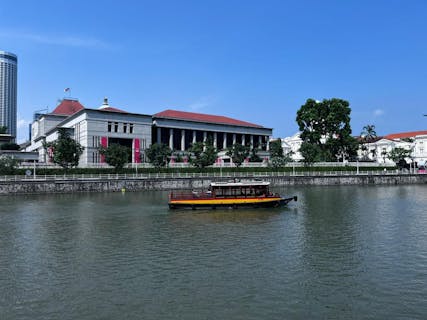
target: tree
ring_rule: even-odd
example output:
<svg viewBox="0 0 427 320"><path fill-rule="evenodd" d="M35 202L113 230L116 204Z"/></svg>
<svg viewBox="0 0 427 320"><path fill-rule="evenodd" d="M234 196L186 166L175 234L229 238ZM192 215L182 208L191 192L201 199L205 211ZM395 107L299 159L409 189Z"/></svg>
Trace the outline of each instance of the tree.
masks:
<svg viewBox="0 0 427 320"><path fill-rule="evenodd" d="M388 154L388 157L394 162L397 164L397 165L401 170L404 166L405 168L406 161L405 159L410 157L412 150L408 150L401 147L395 147L397 148L393 148Z"/></svg>
<svg viewBox="0 0 427 320"><path fill-rule="evenodd" d="M131 152L130 148L128 147L117 144L112 144L107 147L108 148L102 147L99 149L100 153L101 154L105 156L105 159L106 163L114 167L116 172L120 171L124 166L124 165L128 163Z"/></svg>
<svg viewBox="0 0 427 320"><path fill-rule="evenodd" d="M71 138L69 133L66 128L58 128L58 139L52 142L46 143L44 145L45 149L51 148L53 153L53 162L59 165L66 170L70 168L78 166L80 157L83 152L84 148L80 144L80 143Z"/></svg>
<svg viewBox="0 0 427 320"><path fill-rule="evenodd" d="M364 125L362 132L361 131L361 136L363 140L363 142L370 142L374 140L377 136L377 134L375 130L375 125L366 125L365 127Z"/></svg>
<svg viewBox="0 0 427 320"><path fill-rule="evenodd" d="M354 141L350 139L351 135L350 116L351 110L347 101L340 99L334 98L329 100L325 99L321 103L312 99L308 99L304 105L298 110L296 120L299 126L301 132L301 138L305 144L305 154L310 157L307 163L313 163L310 161L334 161L346 154L355 152L353 147ZM313 145L309 148L307 145ZM352 153L347 156L353 156ZM318 154L313 154L314 151Z"/></svg>
<svg viewBox="0 0 427 320"><path fill-rule="evenodd" d="M231 145L231 148L227 148L226 155L230 157L235 165L238 167L242 166L241 165L244 161L249 155L250 150L249 147L238 143Z"/></svg>
<svg viewBox="0 0 427 320"><path fill-rule="evenodd" d="M301 156L303 157L305 166L309 166L311 165L315 162L321 161L320 158L321 152L322 152L319 146L315 144L312 144L308 142L302 142L300 149Z"/></svg>
<svg viewBox="0 0 427 320"><path fill-rule="evenodd" d="M259 156L257 153L259 150L259 148L254 148L256 147L252 148L251 153L250 151L250 155L249 157L251 162L261 162L263 161Z"/></svg>
<svg viewBox="0 0 427 320"><path fill-rule="evenodd" d="M0 134L6 134L7 132L7 127L5 126L0 126Z"/></svg>
<svg viewBox="0 0 427 320"><path fill-rule="evenodd" d="M276 168L285 166L287 162L291 161L290 154L285 156L284 153L280 138L270 142L270 162L273 167Z"/></svg>
<svg viewBox="0 0 427 320"><path fill-rule="evenodd" d="M7 155L3 155L1 156L0 157L0 173L3 174L12 174L14 173L16 168L19 163L19 161L18 160Z"/></svg>
<svg viewBox="0 0 427 320"><path fill-rule="evenodd" d="M193 143L189 151L191 155L190 159L190 163L194 166L198 168L203 168L208 166L214 164L217 158L217 151L210 140L209 140L204 143L202 142L197 142Z"/></svg>
<svg viewBox="0 0 427 320"><path fill-rule="evenodd" d="M5 143L0 146L0 150L19 150L20 148L21 147L17 144L15 143Z"/></svg>
<svg viewBox="0 0 427 320"><path fill-rule="evenodd" d="M160 143L155 143L145 150L145 153L149 162L157 168L163 167L167 165L168 157L171 155L172 151L166 144Z"/></svg>

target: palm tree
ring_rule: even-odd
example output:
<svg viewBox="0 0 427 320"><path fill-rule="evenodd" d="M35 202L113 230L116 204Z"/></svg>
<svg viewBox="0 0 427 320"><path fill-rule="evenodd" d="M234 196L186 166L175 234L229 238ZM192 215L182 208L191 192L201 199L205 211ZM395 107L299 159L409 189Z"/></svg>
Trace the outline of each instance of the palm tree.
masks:
<svg viewBox="0 0 427 320"><path fill-rule="evenodd" d="M375 130L375 125L368 125L364 126L362 131L361 134L362 137L365 142L369 142L373 140L377 137L377 134Z"/></svg>

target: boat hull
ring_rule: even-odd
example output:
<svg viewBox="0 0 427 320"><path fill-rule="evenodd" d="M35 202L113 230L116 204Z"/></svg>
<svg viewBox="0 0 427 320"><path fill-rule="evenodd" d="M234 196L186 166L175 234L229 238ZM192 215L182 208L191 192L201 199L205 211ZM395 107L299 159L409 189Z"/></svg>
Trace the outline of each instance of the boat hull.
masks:
<svg viewBox="0 0 427 320"><path fill-rule="evenodd" d="M221 199L197 199L175 200L171 200L168 204L170 209L186 208L190 209L207 208L215 209L218 208L230 208L234 209L241 208L259 208L278 207L286 204L293 200L297 202L297 197L286 198L276 197L270 197L266 198L243 198Z"/></svg>

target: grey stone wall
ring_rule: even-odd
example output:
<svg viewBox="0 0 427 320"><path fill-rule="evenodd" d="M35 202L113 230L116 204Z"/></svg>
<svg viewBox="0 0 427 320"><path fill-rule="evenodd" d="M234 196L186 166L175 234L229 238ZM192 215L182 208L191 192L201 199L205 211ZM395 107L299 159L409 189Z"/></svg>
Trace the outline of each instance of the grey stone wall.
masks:
<svg viewBox="0 0 427 320"><path fill-rule="evenodd" d="M208 187L212 179L208 177L201 178L177 178L155 179L144 178L138 179L70 180L54 180L0 181L0 195L23 194L48 193L66 193L89 192L119 192L123 190L129 191L152 190L205 189ZM410 184L427 184L427 175L405 175L360 176L362 175L337 176L309 176L263 177L263 180L271 182L272 186L315 185L387 185ZM228 180L231 178L223 178L222 180ZM215 177L215 181L220 180Z"/></svg>

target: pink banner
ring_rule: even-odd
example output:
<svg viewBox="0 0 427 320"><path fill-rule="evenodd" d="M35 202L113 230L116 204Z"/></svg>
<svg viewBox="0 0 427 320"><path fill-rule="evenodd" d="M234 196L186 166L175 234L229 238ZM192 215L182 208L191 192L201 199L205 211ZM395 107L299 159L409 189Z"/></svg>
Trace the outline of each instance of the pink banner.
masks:
<svg viewBox="0 0 427 320"><path fill-rule="evenodd" d="M140 140L138 139L134 139L134 163L139 163L141 162L140 155Z"/></svg>
<svg viewBox="0 0 427 320"><path fill-rule="evenodd" d="M107 148L108 146L108 137L101 137L101 145L103 148ZM101 163L105 163L105 155L101 155L100 157L100 161Z"/></svg>

